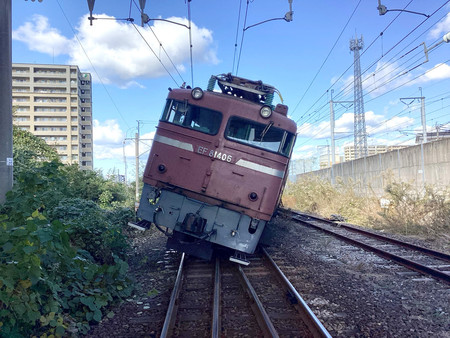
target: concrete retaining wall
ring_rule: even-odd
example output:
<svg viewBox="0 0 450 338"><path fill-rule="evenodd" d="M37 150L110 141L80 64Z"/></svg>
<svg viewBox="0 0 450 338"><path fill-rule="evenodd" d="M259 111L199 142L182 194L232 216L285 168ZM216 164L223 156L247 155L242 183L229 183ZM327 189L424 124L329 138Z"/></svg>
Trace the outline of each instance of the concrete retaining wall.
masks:
<svg viewBox="0 0 450 338"><path fill-rule="evenodd" d="M320 170L298 175L297 178L307 175L315 175L323 178L329 180L340 178L345 182L351 181L357 184L361 193L366 193L372 190L378 197L382 195L387 184L392 180L410 183L418 189L420 189L425 185L429 185L438 188L444 188L450 186L450 138L440 140L427 143L423 145L423 166L424 170L422 170L422 145L417 145L402 149L358 159L357 160L335 164L332 169L330 168Z"/></svg>

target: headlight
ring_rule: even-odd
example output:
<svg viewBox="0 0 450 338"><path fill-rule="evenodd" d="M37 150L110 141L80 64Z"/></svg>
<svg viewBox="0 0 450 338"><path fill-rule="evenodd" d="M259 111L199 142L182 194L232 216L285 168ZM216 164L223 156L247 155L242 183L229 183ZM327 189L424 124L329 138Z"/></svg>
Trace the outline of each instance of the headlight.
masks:
<svg viewBox="0 0 450 338"><path fill-rule="evenodd" d="M256 192L251 192L248 196L248 197L251 201L255 201L258 200L258 196Z"/></svg>
<svg viewBox="0 0 450 338"><path fill-rule="evenodd" d="M269 118L271 116L272 112L272 110L270 106L264 105L260 110L260 115L264 118Z"/></svg>
<svg viewBox="0 0 450 338"><path fill-rule="evenodd" d="M191 94L193 99L198 100L202 98L203 96L203 90L200 88L198 87L194 87L196 88L192 89Z"/></svg>

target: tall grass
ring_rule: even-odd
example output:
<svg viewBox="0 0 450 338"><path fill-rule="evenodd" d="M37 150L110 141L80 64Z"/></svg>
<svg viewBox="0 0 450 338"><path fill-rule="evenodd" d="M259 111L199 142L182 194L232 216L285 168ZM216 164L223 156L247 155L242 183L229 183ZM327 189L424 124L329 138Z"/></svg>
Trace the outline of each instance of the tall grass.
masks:
<svg viewBox="0 0 450 338"><path fill-rule="evenodd" d="M383 199L388 202L383 209L380 203L380 199L373 194L362 196L358 194L357 184L352 182L345 182L337 178L335 185L316 176L301 177L294 183L288 183L283 196L283 206L290 208L320 215L324 217L341 216L348 222L380 230L384 230L405 235L418 236L443 242L445 247L450 246L450 189L439 191L431 187L427 187L422 191L415 190L411 185L401 182L392 182L387 185Z"/></svg>

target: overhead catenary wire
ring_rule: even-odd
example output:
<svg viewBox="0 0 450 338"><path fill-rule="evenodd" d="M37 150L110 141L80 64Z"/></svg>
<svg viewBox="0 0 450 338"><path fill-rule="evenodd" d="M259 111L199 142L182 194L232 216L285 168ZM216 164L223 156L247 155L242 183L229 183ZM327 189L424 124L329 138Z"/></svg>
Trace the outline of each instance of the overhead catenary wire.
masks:
<svg viewBox="0 0 450 338"><path fill-rule="evenodd" d="M364 74L370 69L378 62L389 53L402 42L415 31L423 24L434 15L448 3L450 2L450 0L448 1L447 1L437 9L429 16L420 23L405 36L393 46L383 55L370 64L361 74L362 75ZM370 46L362 53L361 52L361 56L367 51ZM388 62L392 61L392 57ZM339 97L339 93L335 96ZM417 37L414 41L418 39ZM438 21L441 20L440 18Z"/></svg>
<svg viewBox="0 0 450 338"><path fill-rule="evenodd" d="M365 50L361 53L360 58L365 54L376 41L390 26L400 15L402 13L399 13L385 28L380 34L380 35L375 38ZM338 82L348 71L350 69L354 66L354 62L352 62L345 71L341 73L341 74L332 84L326 91L327 92L333 88ZM304 115L312 109L318 101L322 98L324 94L326 93L322 94L320 98L315 101L310 107L300 118L296 120L296 124L297 123L302 119ZM412 0L404 7L406 8L413 0Z"/></svg>
<svg viewBox="0 0 450 338"><path fill-rule="evenodd" d="M182 81L182 82L186 82L180 73L169 54L167 52L162 43L153 29L151 25L150 25L148 21L146 24L154 36L158 43L160 47L163 51L175 70ZM138 5L135 0L131 0L134 4L137 9L140 10L139 6ZM130 17L131 15L131 7L130 9Z"/></svg>
<svg viewBox="0 0 450 338"><path fill-rule="evenodd" d="M241 13L242 4L242 0L240 0L239 3L239 8L237 24L235 39L234 50L233 60L232 71L231 73L233 74L234 72L236 56L237 52L237 48L238 44L237 44L239 32L240 19Z"/></svg>
<svg viewBox="0 0 450 338"><path fill-rule="evenodd" d="M443 4L436 9L430 16L425 19L420 23L405 36L392 47L385 53L368 67L364 72L375 64L381 59L392 51L396 47L415 31L425 22L434 15L446 5L450 2L449 0ZM392 24L401 14L401 11L385 28L365 49L360 56L361 58L386 31ZM327 90L327 92L336 85L336 84L347 72L353 65L353 62L333 83ZM303 117L307 113L315 106L320 99L320 98L314 102L310 107L296 122L298 123ZM406 9L410 5L413 0L412 0L403 8ZM337 94L336 97L340 97ZM321 97L324 95L323 93Z"/></svg>
<svg viewBox="0 0 450 338"><path fill-rule="evenodd" d="M308 142L310 141L308 140L315 138L323 132L327 130L329 127L328 123L321 128L317 130L313 133L311 137L309 137L301 143L296 145L296 147L303 145ZM431 71L436 68L433 68L415 77L406 83L411 82L416 80L422 76L423 76ZM403 84L399 86L390 90L389 92L396 90L399 87L405 85ZM387 92L386 92L373 99L371 100L373 100L387 94ZM443 63L440 65L450 62L450 58ZM391 120L395 115L388 119L387 121ZM300 125L299 129L303 128ZM310 128L311 124L307 126Z"/></svg>
<svg viewBox="0 0 450 338"><path fill-rule="evenodd" d="M153 49L145 38L140 31L136 25L132 21L132 25L141 37L146 44L165 70L175 83L178 87L179 86L178 82L175 79L170 72L166 67L160 58Z"/></svg>
<svg viewBox="0 0 450 338"><path fill-rule="evenodd" d="M193 55L192 51L193 47L192 42L192 32L191 17L191 13L190 4L191 0L187 0L188 12L189 30L189 35L190 51L190 55L191 73L191 81L192 87L194 87L194 83L193 66Z"/></svg>
<svg viewBox="0 0 450 338"><path fill-rule="evenodd" d="M328 54L317 71L315 75L309 84L307 88L298 102L294 108L292 112L292 115L296 110L297 108L303 100L305 96L313 84L323 67L329 58L345 30L356 12L362 0L360 0L354 9L352 13L345 24L335 42L331 48Z"/></svg>
<svg viewBox="0 0 450 338"><path fill-rule="evenodd" d="M308 110L300 119L297 120L298 123L301 118L302 118L310 111L312 110L312 109L325 94L325 93L321 95L321 96ZM446 5L450 1L446 1L444 4L434 11L430 17L435 14ZM402 40L397 43L385 54L383 56L387 55L390 52L397 46L398 46L400 42L404 40L406 38L405 36ZM409 32L408 36L414 31L420 27L423 23L423 22L417 26L411 31ZM325 103L324 105L314 111L320 111L326 107ZM331 87L328 90L334 86L337 82L336 80ZM389 26L390 26L392 22L385 28L384 32ZM312 117L310 113L309 115L309 119L310 121ZM339 93L341 94L343 93L345 89L344 89ZM397 86L396 89L397 89L402 86ZM369 93L367 93L363 95L365 96ZM378 59L374 64L378 61L380 60ZM424 20L425 22L428 18ZM408 72L412 70L411 68ZM405 84L402 85L406 85L406 82ZM369 66L368 69L370 68ZM342 74L341 77L343 76Z"/></svg>
<svg viewBox="0 0 450 338"><path fill-rule="evenodd" d="M247 2L245 14L242 36L241 37L241 41L239 53L238 60L236 68L236 75L238 74L240 62L243 46L244 39L245 33L246 22L247 22L248 11L250 0L247 0Z"/></svg>
<svg viewBox="0 0 450 338"><path fill-rule="evenodd" d="M114 100L109 92L106 87L102 78L96 69L88 55L76 32L67 16L60 3L59 0L56 0L59 7L64 17L72 31L83 52L95 73L97 77L112 103L119 115L128 127L129 127L128 123L124 117L123 116Z"/></svg>

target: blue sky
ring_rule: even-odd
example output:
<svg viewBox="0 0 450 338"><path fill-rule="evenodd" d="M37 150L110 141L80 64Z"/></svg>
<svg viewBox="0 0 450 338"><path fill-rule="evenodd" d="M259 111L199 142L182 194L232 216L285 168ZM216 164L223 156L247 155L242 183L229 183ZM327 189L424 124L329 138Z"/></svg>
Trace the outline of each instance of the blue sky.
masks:
<svg viewBox="0 0 450 338"><path fill-rule="evenodd" d="M205 88L210 76L232 72L236 75L262 81L278 88L289 109L289 115L298 123L298 137L293 158L317 156L330 141L329 102L332 89L334 101L353 101L353 54L348 47L350 39L363 36L365 49L360 50L368 144L413 144L416 131L421 131L420 104L418 100L400 100L400 98L421 96L419 87L425 99L428 131L450 127L450 43L443 43L430 50L426 61L425 50L442 40L443 35L450 32L450 0L380 0L389 11L384 16L379 16L377 0L347 0L293 1L293 21L275 20L247 29L242 38L243 28L260 22L275 18L283 18L289 10L288 0L230 0L226 1L194 0L190 2L193 65L191 69L188 28L161 21L152 21L144 28L140 27L139 0L96 0L93 15L100 18L89 25L87 0L49 0L37 1L13 0L12 14L13 36L13 63L74 64L93 75L94 167L106 173L113 169L124 173L124 148L131 179L134 168L134 143L128 139L134 137L139 119L141 136L141 161L145 163L151 142L169 87L174 88L184 83ZM188 6L185 0L148 0L144 11L151 17L188 24ZM335 104L337 152L343 153L343 147L353 143L353 108L345 104ZM134 25L121 19L130 17L135 19ZM395 11L405 9L419 14Z"/></svg>

